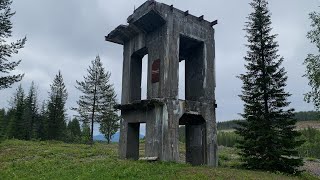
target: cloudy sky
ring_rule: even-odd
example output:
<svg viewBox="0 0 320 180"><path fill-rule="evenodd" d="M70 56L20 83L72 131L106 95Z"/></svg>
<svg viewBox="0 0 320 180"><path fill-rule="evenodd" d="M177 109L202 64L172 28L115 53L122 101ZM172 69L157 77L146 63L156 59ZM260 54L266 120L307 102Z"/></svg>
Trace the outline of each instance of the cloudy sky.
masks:
<svg viewBox="0 0 320 180"><path fill-rule="evenodd" d="M69 93L67 104L68 108L76 106L76 101L80 93L74 88L76 80L82 80L87 68L96 55L100 55L106 69L112 73L111 80L114 84L119 100L121 96L122 56L122 46L103 41L104 36L120 24L126 23L126 18L133 13L134 8L142 4L146 0L31 0L14 0L12 7L16 14L12 20L14 24L12 40L27 36L28 40L24 49L17 55L12 58L16 60L23 59L16 71L25 73L25 77L21 83L27 92L32 80L37 84L41 102L48 97L49 86L58 70L61 70ZM239 118L243 108L241 100L238 96L241 92L242 82L235 77L244 72L244 58L246 51L245 45L246 43L245 34L243 30L246 18L251 11L248 0L161 0L161 2L174 6L197 16L204 15L205 19L211 21L218 19L219 24L215 26L216 32L216 76L217 81L216 96L218 105L217 114L217 120L222 121ZM288 72L289 79L287 89L292 95L290 99L292 107L299 111L313 110L313 106L303 101L303 94L309 90L307 81L303 76L305 68L302 64L308 53L316 53L316 49L305 36L310 29L310 21L307 15L313 11L319 11L320 0L270 0L269 6L272 13L273 32L279 35L277 39L280 45L279 52L285 59L283 64ZM15 84L12 88L0 91L0 108L8 106L8 101L19 84ZM144 77L143 88L147 89ZM74 112L69 110L70 117Z"/></svg>

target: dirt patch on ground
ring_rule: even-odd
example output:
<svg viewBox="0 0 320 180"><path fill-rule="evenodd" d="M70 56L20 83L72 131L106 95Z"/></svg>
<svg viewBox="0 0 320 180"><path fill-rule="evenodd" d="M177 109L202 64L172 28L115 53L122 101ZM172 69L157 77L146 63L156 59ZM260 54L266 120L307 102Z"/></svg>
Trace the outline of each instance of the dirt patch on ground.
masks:
<svg viewBox="0 0 320 180"><path fill-rule="evenodd" d="M305 161L304 166L303 165L302 169L305 170L310 173L319 177L320 177L320 160L317 160L313 161Z"/></svg>

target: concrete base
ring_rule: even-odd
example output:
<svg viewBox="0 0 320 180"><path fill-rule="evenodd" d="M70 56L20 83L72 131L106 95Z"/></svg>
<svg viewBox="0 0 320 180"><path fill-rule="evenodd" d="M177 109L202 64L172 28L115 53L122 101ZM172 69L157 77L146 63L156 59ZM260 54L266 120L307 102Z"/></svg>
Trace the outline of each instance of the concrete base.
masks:
<svg viewBox="0 0 320 180"><path fill-rule="evenodd" d="M137 101L133 104L129 104L122 106L122 113L123 121L121 124L120 136L119 153L120 157L126 159L138 159L139 155L139 123L146 123L146 130L145 153L145 157L157 157L162 161L170 161L179 162L179 125L186 125L186 162L195 165L201 165L206 164L212 166L217 166L217 147L216 128L215 123L211 119L215 117L213 104L206 104L197 102L167 99L163 99L159 100L153 100ZM202 107L200 108L193 109L196 107Z"/></svg>

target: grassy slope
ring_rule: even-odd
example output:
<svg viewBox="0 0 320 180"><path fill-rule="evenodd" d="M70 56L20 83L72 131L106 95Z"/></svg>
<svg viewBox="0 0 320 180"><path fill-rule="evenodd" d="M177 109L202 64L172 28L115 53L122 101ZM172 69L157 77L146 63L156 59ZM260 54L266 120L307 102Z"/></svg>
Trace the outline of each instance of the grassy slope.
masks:
<svg viewBox="0 0 320 180"><path fill-rule="evenodd" d="M291 177L263 172L250 171L228 168L193 167L185 164L167 163L153 163L125 160L119 160L117 157L117 144L108 145L104 144L96 144L92 147L85 145L78 145L66 144L58 142L30 142L13 140L9 140L0 144L0 179L202 179L282 179L316 179L307 174L300 177ZM224 152L226 157L228 152Z"/></svg>
<svg viewBox="0 0 320 180"><path fill-rule="evenodd" d="M297 122L297 129L305 129L309 127L316 128L314 129L319 129L320 131L320 120L316 121L301 121Z"/></svg>

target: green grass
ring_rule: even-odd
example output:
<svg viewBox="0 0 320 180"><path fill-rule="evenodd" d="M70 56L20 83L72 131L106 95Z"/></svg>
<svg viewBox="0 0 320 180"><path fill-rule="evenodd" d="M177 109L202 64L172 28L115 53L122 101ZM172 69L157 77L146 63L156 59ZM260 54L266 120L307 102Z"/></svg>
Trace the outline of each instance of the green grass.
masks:
<svg viewBox="0 0 320 180"><path fill-rule="evenodd" d="M59 142L32 142L13 140L7 140L0 144L0 180L11 179L202 179L280 179L317 179L306 173L298 177L293 177L279 174L275 174L264 172L250 171L233 168L229 168L226 164L218 168L212 168L204 166L198 167L194 167L184 164L159 162L153 163L118 159L117 154L117 144L105 145L107 144L97 143L92 146L75 144L67 144ZM223 151L225 158L228 162L233 159L228 156L227 150Z"/></svg>

